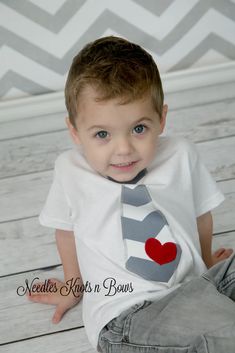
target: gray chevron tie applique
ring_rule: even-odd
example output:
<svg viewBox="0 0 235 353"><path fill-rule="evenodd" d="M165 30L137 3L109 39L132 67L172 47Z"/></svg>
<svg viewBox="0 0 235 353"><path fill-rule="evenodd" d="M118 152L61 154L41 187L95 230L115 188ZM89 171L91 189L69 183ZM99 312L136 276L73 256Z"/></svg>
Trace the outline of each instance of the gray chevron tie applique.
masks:
<svg viewBox="0 0 235 353"><path fill-rule="evenodd" d="M121 199L123 210L121 218L122 231L126 252L126 258L125 267L130 271L148 280L162 282L168 282L174 273L180 261L182 251L180 245L175 242L170 228L166 218L161 211L157 210L153 203L150 195L145 185L122 185Z"/></svg>

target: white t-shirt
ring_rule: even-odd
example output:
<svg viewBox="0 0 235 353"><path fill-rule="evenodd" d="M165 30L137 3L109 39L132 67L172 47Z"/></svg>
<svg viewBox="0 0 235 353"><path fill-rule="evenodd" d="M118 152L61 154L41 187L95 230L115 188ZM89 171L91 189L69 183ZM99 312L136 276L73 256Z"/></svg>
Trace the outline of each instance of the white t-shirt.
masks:
<svg viewBox="0 0 235 353"><path fill-rule="evenodd" d="M186 281L197 275L202 274L206 269L205 265L202 260L196 220L197 217L209 211L221 203L225 198L200 160L194 145L181 137L159 137L156 152L156 157L148 168L148 172L135 185L118 183L105 178L97 173L89 166L80 150L76 148L62 153L55 162L54 179L45 205L40 215L40 223L46 226L64 230L74 231L77 253L82 277L87 290L84 294L83 301L83 319L88 337L93 347L97 347L98 335L103 326L127 308L143 300L160 299ZM161 221L163 225L157 236L150 233L149 237L157 239L148 242L157 242L158 249L166 251L170 244L176 252L172 259L158 261L147 251L145 242L131 239L126 239L123 235L121 216L125 216L128 220L142 222L145 218L147 213L156 210L162 217ZM137 207L130 204L121 204L121 195L124 187L132 189L140 185L146 189L151 198L149 204ZM151 265L159 268L157 278L142 274L139 265L133 268L126 266L130 257L136 258L138 263L152 261ZM167 270L169 263L174 260L174 266Z"/></svg>

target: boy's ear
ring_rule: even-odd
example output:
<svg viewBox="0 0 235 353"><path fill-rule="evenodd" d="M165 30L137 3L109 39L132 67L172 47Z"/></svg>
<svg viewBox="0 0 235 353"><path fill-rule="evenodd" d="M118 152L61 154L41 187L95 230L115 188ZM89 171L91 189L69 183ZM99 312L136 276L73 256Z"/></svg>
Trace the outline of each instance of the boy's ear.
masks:
<svg viewBox="0 0 235 353"><path fill-rule="evenodd" d="M77 129L72 125L68 117L66 117L66 124L68 128L70 135L75 144L80 144L80 138L79 138Z"/></svg>
<svg viewBox="0 0 235 353"><path fill-rule="evenodd" d="M168 108L167 104L164 104L163 106L161 120L160 119L160 124L161 130L160 128L161 134L164 130L166 122L166 118L168 110Z"/></svg>

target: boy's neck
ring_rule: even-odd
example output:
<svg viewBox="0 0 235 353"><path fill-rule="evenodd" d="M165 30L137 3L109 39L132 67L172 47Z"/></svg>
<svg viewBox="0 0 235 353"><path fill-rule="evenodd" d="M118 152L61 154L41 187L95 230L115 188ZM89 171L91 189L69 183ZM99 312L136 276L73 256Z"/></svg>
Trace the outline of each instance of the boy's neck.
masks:
<svg viewBox="0 0 235 353"><path fill-rule="evenodd" d="M132 180L128 181L118 181L108 176L107 178L111 181L122 184L135 184L145 176L147 172L147 169L146 168L144 169L137 174Z"/></svg>

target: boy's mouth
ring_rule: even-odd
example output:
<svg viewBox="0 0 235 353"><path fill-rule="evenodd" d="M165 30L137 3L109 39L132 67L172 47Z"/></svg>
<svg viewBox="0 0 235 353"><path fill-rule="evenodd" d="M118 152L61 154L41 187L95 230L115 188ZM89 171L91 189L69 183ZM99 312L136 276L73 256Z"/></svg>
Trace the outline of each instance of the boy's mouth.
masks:
<svg viewBox="0 0 235 353"><path fill-rule="evenodd" d="M132 168L137 162L138 161L132 161L134 162L119 163L115 164L111 164L111 166L120 170L128 170Z"/></svg>

